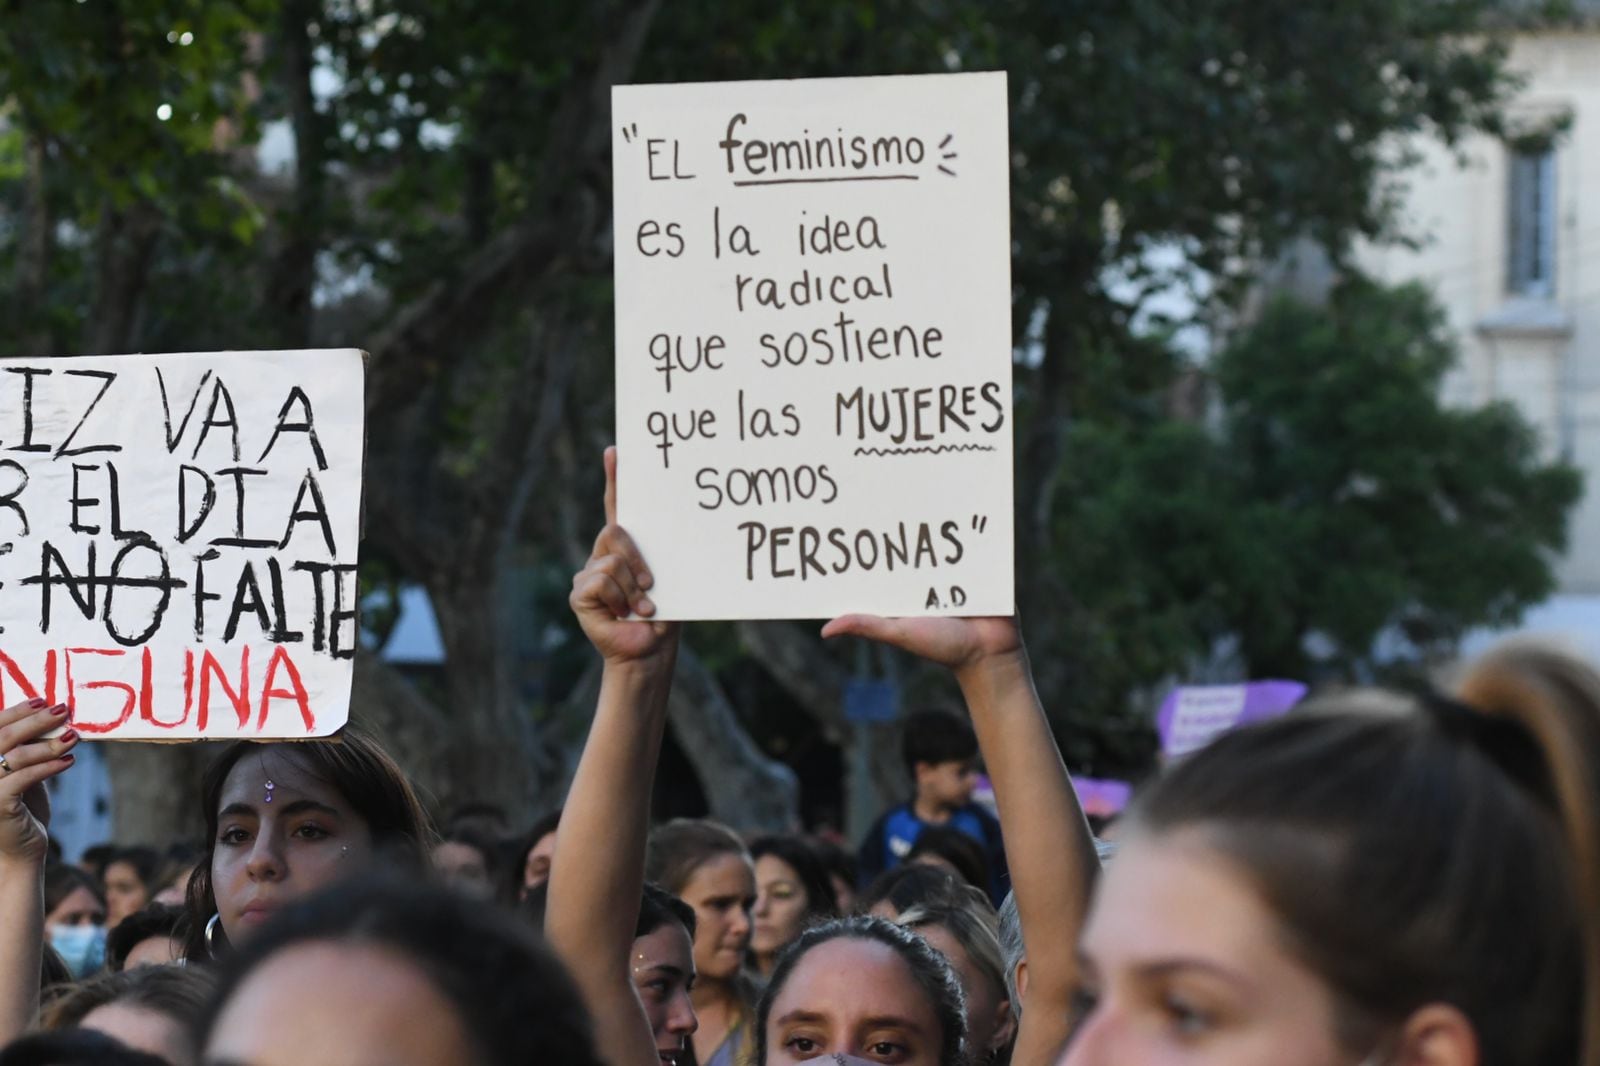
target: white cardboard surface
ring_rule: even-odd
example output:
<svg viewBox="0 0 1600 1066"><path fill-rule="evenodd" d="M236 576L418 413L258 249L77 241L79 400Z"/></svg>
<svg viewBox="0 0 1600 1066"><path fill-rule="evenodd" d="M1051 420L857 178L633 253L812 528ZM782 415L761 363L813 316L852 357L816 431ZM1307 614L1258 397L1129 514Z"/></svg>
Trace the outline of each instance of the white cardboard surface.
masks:
<svg viewBox="0 0 1600 1066"><path fill-rule="evenodd" d="M359 350L141 355L0 361L0 707L36 696L73 706L72 724L88 739L299 738L328 735L346 722L356 641L357 561L363 455L363 357Z"/></svg>
<svg viewBox="0 0 1600 1066"><path fill-rule="evenodd" d="M825 617L854 610L889 615L1007 615L1013 613L1012 435L1007 102L1004 73L617 87L613 92L618 480L619 520L635 536L655 576L658 617L673 619Z"/></svg>

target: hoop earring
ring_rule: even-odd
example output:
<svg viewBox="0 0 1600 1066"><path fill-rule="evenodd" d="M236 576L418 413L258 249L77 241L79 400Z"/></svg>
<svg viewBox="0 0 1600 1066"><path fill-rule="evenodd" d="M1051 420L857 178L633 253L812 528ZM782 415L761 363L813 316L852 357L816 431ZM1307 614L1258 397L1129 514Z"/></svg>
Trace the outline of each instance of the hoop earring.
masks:
<svg viewBox="0 0 1600 1066"><path fill-rule="evenodd" d="M208 953L212 958L216 958L216 932L220 924L220 915L218 911L208 920L204 929L204 941Z"/></svg>

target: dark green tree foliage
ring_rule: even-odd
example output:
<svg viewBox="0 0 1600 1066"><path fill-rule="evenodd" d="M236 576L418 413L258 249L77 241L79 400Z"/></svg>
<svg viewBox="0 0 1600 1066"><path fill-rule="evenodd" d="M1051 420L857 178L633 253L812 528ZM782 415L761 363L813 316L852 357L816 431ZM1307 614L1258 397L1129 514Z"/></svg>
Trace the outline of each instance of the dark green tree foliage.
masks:
<svg viewBox="0 0 1600 1066"><path fill-rule="evenodd" d="M1094 735L1077 755L1125 749L1146 710L1128 701L1248 616L1252 655L1297 647L1298 613L1275 614L1261 552L1227 514L1205 509L1235 475L1197 429L1168 416L1183 360L1133 327L1144 291L1204 275L1204 315L1228 307L1264 256L1307 234L1339 254L1355 237L1403 237L1392 210L1396 135L1495 131L1508 88L1502 43L1476 31L1512 0L1353 0L1335 3L1123 0L807 0L664 4L659 0L62 0L0 7L0 312L4 354L354 343L372 350L366 556L383 575L429 588L450 659L431 701L374 673L360 682L449 799L479 780L514 804L559 787L564 745L580 732L522 682L521 654L544 625L516 603L516 571L569 569L598 519L592 457L610 434L609 85L618 82L908 73L1004 68L1010 72L1017 401L1019 594L1047 704ZM745 648L838 740L837 683L852 664L794 626L738 627ZM725 701L691 661L675 722L700 769L750 762ZM1453 616L1437 598L1408 622L1430 641L1486 601L1502 614L1545 578L1534 569L1476 567ZM265 127L288 134L295 163L286 174L260 174L252 150ZM740 796L783 797L762 771L713 801L740 810ZM1200 532L1181 551L1155 537L1178 518ZM1328 630L1345 646L1361 634L1354 620ZM1392 617L1415 583L1370 612ZM1111 586L1119 567L1141 575L1132 587ZM1300 552L1326 542L1295 530ZM1149 253L1179 247L1181 264Z"/></svg>
<svg viewBox="0 0 1600 1066"><path fill-rule="evenodd" d="M249 72L258 65L249 43L265 0L149 2L145 0L80 0L60 3L11 3L0 12L0 201L9 217L0 244L0 323L4 354L125 351L176 314L202 308L220 317L240 306L226 301L190 306L190 286L162 286L151 271L160 256L212 258L253 241L264 219L240 181L248 173L237 153L253 144L258 133Z"/></svg>
<svg viewBox="0 0 1600 1066"><path fill-rule="evenodd" d="M1085 622L1073 628L1073 644L1090 691L1109 701L1083 710L1115 721L1123 694L1164 676L1183 677L1208 651L1233 646L1251 676L1349 680L1374 676L1400 655L1439 653L1475 626L1507 624L1552 591L1551 558L1564 546L1567 514L1582 492L1576 470L1542 455L1534 431L1505 403L1467 410L1441 404L1439 390L1456 354L1439 309L1420 286L1387 289L1358 279L1338 287L1324 307L1278 299L1210 364L1218 400L1212 426L1162 419L1134 429L1079 422L1070 438L1073 466L1061 494L1051 565L1076 596ZM1118 761L1138 751L1127 734L1110 725L1097 738L1098 757Z"/></svg>
<svg viewBox="0 0 1600 1066"><path fill-rule="evenodd" d="M1222 402L1226 468L1240 481L1241 524L1272 583L1241 581L1235 586L1230 619L1247 661L1258 672L1300 676L1309 667L1303 637L1316 631L1331 640L1330 662L1345 671L1370 660L1372 640L1391 623L1422 649L1447 646L1474 625L1506 625L1553 590L1550 561L1565 544L1566 516L1582 493L1581 477L1571 466L1542 457L1535 432L1504 402L1469 410L1443 406L1437 396L1456 353L1437 306L1420 286L1385 290L1358 280L1335 290L1325 311L1281 300L1215 362Z"/></svg>

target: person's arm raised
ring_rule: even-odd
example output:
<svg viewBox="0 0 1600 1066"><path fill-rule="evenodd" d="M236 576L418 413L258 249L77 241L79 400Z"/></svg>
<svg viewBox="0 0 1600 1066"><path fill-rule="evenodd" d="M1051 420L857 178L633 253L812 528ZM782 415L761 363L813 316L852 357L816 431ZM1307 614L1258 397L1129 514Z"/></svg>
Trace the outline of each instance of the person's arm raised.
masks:
<svg viewBox="0 0 1600 1066"><path fill-rule="evenodd" d="M632 539L615 523L615 449L606 449L606 524L585 567L574 579L570 602L586 634L605 660L596 713L563 812L549 886L545 923L547 940L572 973L593 1016L600 1051L610 1066L657 1066L660 1062L651 1029L632 981L630 957L643 889L650 796L659 755L678 643L678 625L647 620L655 610L646 593L654 581Z"/></svg>
<svg viewBox="0 0 1600 1066"><path fill-rule="evenodd" d="M851 614L831 621L822 636L857 635L895 646L952 669L967 703L996 797L1028 964L1027 996L1011 1061L1023 1066L1053 1061L1071 1032L1071 1009L1078 980L1074 954L1099 866L1092 837L1036 693L1025 648L1013 618L939 618L891 619Z"/></svg>
<svg viewBox="0 0 1600 1066"><path fill-rule="evenodd" d="M40 739L63 723L66 707L46 708L42 699L0 710L0 753L9 769L0 768L0 1046L6 1045L33 1026L38 1014L44 918L43 871L47 853L48 796L43 783L68 767L74 758L69 753L78 737L71 729L53 739Z"/></svg>

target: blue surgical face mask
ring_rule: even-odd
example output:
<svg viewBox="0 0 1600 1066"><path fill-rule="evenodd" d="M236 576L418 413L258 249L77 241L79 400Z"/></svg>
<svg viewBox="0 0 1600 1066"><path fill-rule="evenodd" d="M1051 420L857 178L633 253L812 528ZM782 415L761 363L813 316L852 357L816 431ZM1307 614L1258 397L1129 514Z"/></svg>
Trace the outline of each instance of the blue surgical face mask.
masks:
<svg viewBox="0 0 1600 1066"><path fill-rule="evenodd" d="M53 949L62 957L75 979L81 979L97 971L105 962L106 930L103 925L82 924L78 925L53 925L49 927L50 942Z"/></svg>

